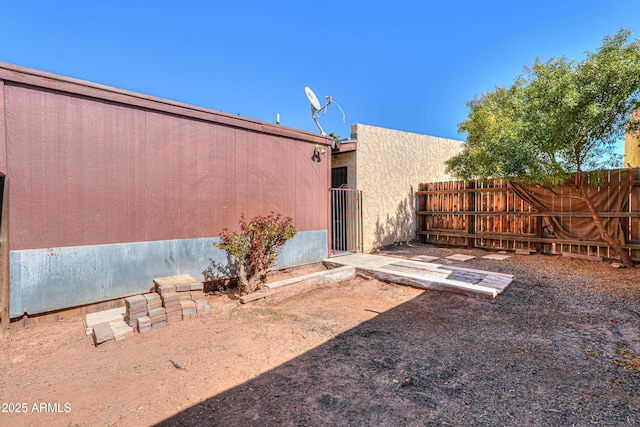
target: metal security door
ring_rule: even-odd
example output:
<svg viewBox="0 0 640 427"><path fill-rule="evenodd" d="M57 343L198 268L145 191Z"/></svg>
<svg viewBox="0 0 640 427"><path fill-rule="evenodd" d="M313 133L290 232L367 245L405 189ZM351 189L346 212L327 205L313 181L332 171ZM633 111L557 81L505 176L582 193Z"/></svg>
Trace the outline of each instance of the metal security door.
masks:
<svg viewBox="0 0 640 427"><path fill-rule="evenodd" d="M331 188L331 207L332 211L331 232L331 256L336 256L349 253L362 252L363 243L362 236L362 192L359 190L344 188Z"/></svg>

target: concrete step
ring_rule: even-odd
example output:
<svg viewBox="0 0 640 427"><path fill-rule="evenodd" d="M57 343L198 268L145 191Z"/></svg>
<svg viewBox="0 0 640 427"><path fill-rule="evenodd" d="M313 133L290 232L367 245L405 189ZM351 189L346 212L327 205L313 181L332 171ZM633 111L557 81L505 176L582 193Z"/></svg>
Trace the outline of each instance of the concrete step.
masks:
<svg viewBox="0 0 640 427"><path fill-rule="evenodd" d="M264 288L256 292L240 297L241 304L269 297L277 296L281 297L315 287L321 285L343 281L355 277L356 269L353 267L348 266L316 272L279 281L265 284Z"/></svg>

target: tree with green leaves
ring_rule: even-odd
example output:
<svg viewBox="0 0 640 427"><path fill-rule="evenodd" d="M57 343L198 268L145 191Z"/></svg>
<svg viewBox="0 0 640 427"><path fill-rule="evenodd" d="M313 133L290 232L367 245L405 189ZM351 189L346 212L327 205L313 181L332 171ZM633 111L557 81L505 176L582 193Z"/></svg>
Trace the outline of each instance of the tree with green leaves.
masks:
<svg viewBox="0 0 640 427"><path fill-rule="evenodd" d="M463 152L446 162L448 171L461 179L503 178L551 187L570 182L575 194L571 196L585 203L604 242L614 249L625 266L633 268L633 263L620 242L610 236L586 189L589 180L597 180L605 169L620 166L620 156L615 154L615 143L628 132L640 135L640 120L631 114L640 107L640 40L630 40L631 31L622 29L614 37L605 37L597 52L587 52L585 60L579 62L566 58L553 58L544 63L538 60L508 87L500 87L467 103L470 108L468 118L459 125L459 131L468 135Z"/></svg>

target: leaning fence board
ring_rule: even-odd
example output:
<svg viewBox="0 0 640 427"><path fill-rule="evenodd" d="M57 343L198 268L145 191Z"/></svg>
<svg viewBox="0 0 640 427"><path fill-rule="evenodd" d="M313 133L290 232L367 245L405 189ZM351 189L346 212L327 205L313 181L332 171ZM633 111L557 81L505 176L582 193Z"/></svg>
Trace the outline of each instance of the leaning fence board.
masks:
<svg viewBox="0 0 640 427"><path fill-rule="evenodd" d="M488 180L484 181L456 181L423 183L418 186L416 206L419 220L417 233L422 242L508 250L521 249L553 254L571 253L592 257L610 258L617 256L604 242L591 240L559 238L553 234L550 219L555 217L572 226L581 218L588 218L592 215L586 211L580 211L573 198L561 188L552 197L552 203L560 208L551 212L540 212L516 193L505 180ZM588 187L590 198L603 201L600 213L603 219L619 221L622 232L623 247L628 250L633 260L640 261L640 168L610 171L598 185ZM623 209L616 211L612 201L620 196L627 202ZM622 193L629 190L628 196Z"/></svg>

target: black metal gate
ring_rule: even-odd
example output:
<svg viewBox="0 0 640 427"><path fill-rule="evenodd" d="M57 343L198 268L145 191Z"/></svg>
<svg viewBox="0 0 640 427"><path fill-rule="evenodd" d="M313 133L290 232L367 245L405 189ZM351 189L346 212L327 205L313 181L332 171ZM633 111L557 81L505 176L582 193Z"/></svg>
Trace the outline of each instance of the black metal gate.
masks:
<svg viewBox="0 0 640 427"><path fill-rule="evenodd" d="M362 192L359 190L344 188L331 188L331 208L332 212L331 229L331 255L335 256L343 254L358 252L362 252L363 245L362 230Z"/></svg>

